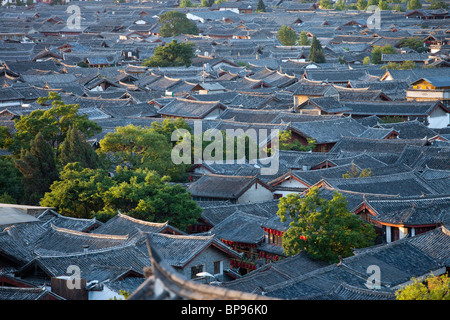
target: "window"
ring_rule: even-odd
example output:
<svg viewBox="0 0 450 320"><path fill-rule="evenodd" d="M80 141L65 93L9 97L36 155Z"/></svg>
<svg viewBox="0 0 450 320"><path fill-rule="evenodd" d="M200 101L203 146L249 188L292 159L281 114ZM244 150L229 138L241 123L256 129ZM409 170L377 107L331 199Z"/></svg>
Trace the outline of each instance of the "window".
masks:
<svg viewBox="0 0 450 320"><path fill-rule="evenodd" d="M191 267L191 279L193 279L198 278L197 274L201 272L203 272L203 265L197 265L199 266L195 266Z"/></svg>
<svg viewBox="0 0 450 320"><path fill-rule="evenodd" d="M222 261L215 261L214 264L214 274L222 274Z"/></svg>

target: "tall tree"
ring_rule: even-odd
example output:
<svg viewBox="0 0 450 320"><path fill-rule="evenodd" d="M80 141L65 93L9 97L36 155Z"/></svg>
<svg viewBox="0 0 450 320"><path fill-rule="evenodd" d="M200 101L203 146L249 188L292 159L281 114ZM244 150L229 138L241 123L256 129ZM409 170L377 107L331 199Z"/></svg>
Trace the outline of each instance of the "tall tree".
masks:
<svg viewBox="0 0 450 320"><path fill-rule="evenodd" d="M77 163L69 163L61 173L61 178L52 184L51 191L46 193L41 205L56 207L58 211L67 216L82 218L90 218L95 217L102 221L106 221L120 212L139 219L154 222L168 222L172 225L185 231L188 225L196 223L200 217L201 209L191 197L186 188L178 184L167 184L168 177L162 176L153 171L145 169L132 170L125 167L117 167L114 176L110 176L106 170L83 168Z"/></svg>
<svg viewBox="0 0 450 320"><path fill-rule="evenodd" d="M108 133L100 142L100 146L99 153L109 153L112 165L119 166L127 166L133 169L137 169L141 168L146 169L153 170L162 175L166 175L171 177L172 181L179 181L185 179L186 165L175 165L172 161L171 155L173 145L170 140L163 134L156 132L150 128L144 128L132 125L124 127L118 127L115 132Z"/></svg>
<svg viewBox="0 0 450 320"><path fill-rule="evenodd" d="M89 120L87 115L82 115L78 113L79 108L79 104L67 104L62 101L60 96L54 92L50 92L48 97L44 97L38 98L37 102L47 108L32 111L29 115L19 117L15 122L16 133L14 135L14 143L10 148L17 152L22 148L28 149L30 143L39 132L42 134L43 139L49 143L50 145L58 150L59 146L64 140L68 129L72 126L76 127L88 137L90 137L97 133L101 132L101 127L93 121Z"/></svg>
<svg viewBox="0 0 450 320"><path fill-rule="evenodd" d="M334 3L334 8L338 11L342 11L346 9L346 4L345 0L337 0L335 4Z"/></svg>
<svg viewBox="0 0 450 320"><path fill-rule="evenodd" d="M299 36L299 40L298 44L301 46L307 46L311 45L311 41L308 39L306 31L301 31L300 35Z"/></svg>
<svg viewBox="0 0 450 320"><path fill-rule="evenodd" d="M74 126L68 129L68 131L65 139L60 147L59 161L63 168L67 164L73 162L77 162L84 168L91 168L93 169L98 167L100 163L99 157L93 148L86 140L84 136L80 130L79 130Z"/></svg>
<svg viewBox="0 0 450 320"><path fill-rule="evenodd" d="M320 191L317 187L313 187L309 191L307 195L303 197L298 194L289 194L285 197L281 198L278 207L279 209L277 213L280 217L281 221L291 220L289 229L283 234L283 246L285 254L289 256L305 251L309 257L330 263L337 262L340 256L345 257L352 256L354 248L361 248L373 245L376 234L374 228L349 211L347 200L340 193L336 192L331 200L326 200L320 196Z"/></svg>
<svg viewBox="0 0 450 320"><path fill-rule="evenodd" d="M190 1L192 0L181 0L179 7L181 8L192 7L194 6L192 2Z"/></svg>
<svg viewBox="0 0 450 320"><path fill-rule="evenodd" d="M256 8L256 12L266 12L266 8L265 4L263 0L258 0Z"/></svg>
<svg viewBox="0 0 450 320"><path fill-rule="evenodd" d="M49 189L51 185L58 177L58 172L56 167L55 154L54 150L44 138L42 133L38 133L33 141L31 141L30 149L22 149L20 156L15 162L16 167L23 174L23 182L25 190L25 195L26 201L30 204L36 204L39 200Z"/></svg>
<svg viewBox="0 0 450 320"><path fill-rule="evenodd" d="M163 37L168 37L177 36L181 34L189 34L198 35L198 28L196 24L192 21L188 19L184 13L175 11L169 11L162 14L159 18L159 23L162 24L160 31L160 35Z"/></svg>
<svg viewBox="0 0 450 320"><path fill-rule="evenodd" d="M106 170L98 169L83 168L78 162L67 164L60 173L60 179L55 181L50 187L50 190L45 193L40 205L54 207L57 211L66 216L78 218L92 218L94 214L104 209L104 193L113 185L113 181Z"/></svg>
<svg viewBox="0 0 450 320"><path fill-rule="evenodd" d="M279 30L277 36L277 38L283 46L292 46L296 44L297 40L297 36L295 31L291 28L285 25L283 25Z"/></svg>
<svg viewBox="0 0 450 320"><path fill-rule="evenodd" d="M201 210L184 187L177 184L173 185L167 183L167 177L163 177L154 172L147 170L132 170L123 169L123 171L119 170L114 177L115 183L105 194L105 207L102 214L114 214L118 210L138 219L149 221L162 222L168 221L172 225L185 231L188 225L195 224L200 217Z"/></svg>
<svg viewBox="0 0 450 320"><path fill-rule="evenodd" d="M0 192L1 196L6 194L13 198L15 203L20 203L24 195L24 188L22 179L22 175L19 171L15 166L14 159L10 156L0 156Z"/></svg>
<svg viewBox="0 0 450 320"><path fill-rule="evenodd" d="M378 4L378 6L380 9L381 10L392 10L392 9L388 3L384 0L380 0Z"/></svg>
<svg viewBox="0 0 450 320"><path fill-rule="evenodd" d="M314 34L312 40L311 44L311 48L310 51L309 60L318 63L325 63L326 61L325 56L323 52L323 49L320 42L316 37Z"/></svg>
<svg viewBox="0 0 450 320"><path fill-rule="evenodd" d="M322 9L331 9L333 8L333 4L332 4L331 0L320 0L319 3L319 7Z"/></svg>
<svg viewBox="0 0 450 320"><path fill-rule="evenodd" d="M422 8L422 4L420 0L410 0L407 5L407 10L413 10L420 9Z"/></svg>
<svg viewBox="0 0 450 320"><path fill-rule="evenodd" d="M358 0L357 3L357 9L360 10L364 10L366 9L368 5L368 1L366 0Z"/></svg>
<svg viewBox="0 0 450 320"><path fill-rule="evenodd" d="M171 42L165 45L159 46L154 50L154 55L148 59L144 60L143 63L144 66L153 67L186 66L186 67L190 66L195 55L193 49L195 44L188 42L190 43L180 43L176 40L172 40Z"/></svg>

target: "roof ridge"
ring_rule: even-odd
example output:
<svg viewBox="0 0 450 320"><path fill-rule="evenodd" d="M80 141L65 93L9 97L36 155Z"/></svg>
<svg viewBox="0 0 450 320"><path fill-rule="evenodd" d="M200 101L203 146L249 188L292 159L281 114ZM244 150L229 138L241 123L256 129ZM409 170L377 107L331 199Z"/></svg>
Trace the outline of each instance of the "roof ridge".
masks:
<svg viewBox="0 0 450 320"><path fill-rule="evenodd" d="M106 234L88 233L70 229L55 226L54 224L50 223L52 231L53 230L62 233L70 234L80 236L94 238L104 239L125 240L129 239L129 235L110 235Z"/></svg>
<svg viewBox="0 0 450 320"><path fill-rule="evenodd" d="M120 212L117 213L116 217L123 218L132 222L133 222L144 225L153 226L158 226L160 225L161 227L166 226L168 225L168 221L164 222L165 223L156 222L152 222L139 219L135 218L125 214L123 214Z"/></svg>

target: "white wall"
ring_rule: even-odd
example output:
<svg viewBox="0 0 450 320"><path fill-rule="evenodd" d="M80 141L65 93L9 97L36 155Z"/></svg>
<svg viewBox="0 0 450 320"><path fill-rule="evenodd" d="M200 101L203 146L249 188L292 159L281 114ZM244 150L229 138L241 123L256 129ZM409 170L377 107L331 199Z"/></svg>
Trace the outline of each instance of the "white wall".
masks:
<svg viewBox="0 0 450 320"><path fill-rule="evenodd" d="M254 183L238 200L238 203L254 203L258 202L269 201L273 199L273 194L271 190L270 190L258 183Z"/></svg>
<svg viewBox="0 0 450 320"><path fill-rule="evenodd" d="M442 108L437 108L431 115L427 117L427 119L429 123L428 127L431 128L444 128L448 126L449 124L449 114L445 112Z"/></svg>

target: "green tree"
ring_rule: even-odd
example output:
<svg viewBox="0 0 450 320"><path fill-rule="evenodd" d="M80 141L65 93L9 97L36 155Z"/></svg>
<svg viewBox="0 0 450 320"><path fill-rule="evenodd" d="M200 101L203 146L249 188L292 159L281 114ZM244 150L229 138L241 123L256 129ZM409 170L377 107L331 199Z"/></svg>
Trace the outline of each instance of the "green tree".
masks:
<svg viewBox="0 0 450 320"><path fill-rule="evenodd" d="M106 170L98 169L84 168L77 162L67 164L60 173L60 179L54 182L50 187L49 192L45 193L44 197L41 202L41 205L53 207L59 212L66 216L78 218L92 218L94 214L104 209L104 199L105 193L113 185L113 181Z"/></svg>
<svg viewBox="0 0 450 320"><path fill-rule="evenodd" d="M365 56L367 57L364 57L363 61L363 65L369 65L371 61L370 57L369 56Z"/></svg>
<svg viewBox="0 0 450 320"><path fill-rule="evenodd" d="M329 0L320 0L319 5L320 8L323 9L332 9L333 7L333 5L331 1Z"/></svg>
<svg viewBox="0 0 450 320"><path fill-rule="evenodd" d="M201 6L204 7L211 7L214 2L213 0L202 0L201 2Z"/></svg>
<svg viewBox="0 0 450 320"><path fill-rule="evenodd" d="M373 50L372 51L371 62L374 64L381 64L382 62L382 54L394 54L398 52L390 45L388 44L382 47L378 46L374 46Z"/></svg>
<svg viewBox="0 0 450 320"><path fill-rule="evenodd" d="M420 53L427 51L428 51L428 48L424 46L424 44L423 40L418 37L410 37L408 38L404 38L401 40L399 42L398 46L401 47L407 47Z"/></svg>
<svg viewBox="0 0 450 320"><path fill-rule="evenodd" d="M105 194L105 209L100 213L111 214L119 211L135 218L148 221L161 222L169 221L170 224L185 231L188 225L195 224L200 217L201 213L201 209L191 197L187 189L178 184L167 184L167 177L162 177L155 172L144 170L132 170L123 169L123 171L118 171L114 179L116 183Z"/></svg>
<svg viewBox="0 0 450 320"><path fill-rule="evenodd" d="M307 46L311 45L311 42L308 37L306 31L301 31L300 35L299 36L299 40L298 44L301 46Z"/></svg>
<svg viewBox="0 0 450 320"><path fill-rule="evenodd" d="M179 181L185 179L186 165L175 165L172 161L171 155L173 146L170 140L165 135L156 132L150 128L144 128L132 125L122 127L117 127L115 132L108 133L100 142L100 149L97 150L100 154L105 153L110 155L109 159L114 166L127 166L133 169L137 169L141 168L155 171L160 174L170 176L173 181Z"/></svg>
<svg viewBox="0 0 450 320"><path fill-rule="evenodd" d="M338 11L342 11L346 10L346 4L345 0L337 0L334 5L334 8Z"/></svg>
<svg viewBox="0 0 450 320"><path fill-rule="evenodd" d="M376 234L372 225L366 223L356 215L349 211L347 200L340 193L335 192L331 200L327 200L321 197L318 187L311 188L306 196L302 196L298 194L289 194L285 197L280 198L278 214L282 222L291 220L289 229L283 234L283 248L286 255L289 256L297 254L302 251L306 252L310 258L324 261L329 263L333 263L339 261L339 256L348 257L352 255L354 248L361 248L373 245Z"/></svg>
<svg viewBox="0 0 450 320"><path fill-rule="evenodd" d="M407 5L407 10L413 10L420 9L422 8L422 4L420 0L410 0Z"/></svg>
<svg viewBox="0 0 450 320"><path fill-rule="evenodd" d="M378 6L379 0L368 0L368 3L366 8L372 6Z"/></svg>
<svg viewBox="0 0 450 320"><path fill-rule="evenodd" d="M256 12L266 12L266 7L263 0L258 0L256 8Z"/></svg>
<svg viewBox="0 0 450 320"><path fill-rule="evenodd" d="M181 34L185 34L198 35L198 28L196 24L192 21L187 18L185 14L180 12L174 11L169 11L162 14L159 18L159 23L162 24L160 31L160 35L163 37L168 37L177 36Z"/></svg>
<svg viewBox="0 0 450 320"><path fill-rule="evenodd" d="M378 4L378 6L380 9L381 10L392 10L392 9L389 5L385 0L380 0Z"/></svg>
<svg viewBox="0 0 450 320"><path fill-rule="evenodd" d="M406 60L399 64L394 62L390 62L381 67L380 69L397 70L408 70L416 68L416 66L414 62L409 60Z"/></svg>
<svg viewBox="0 0 450 320"><path fill-rule="evenodd" d="M316 147L315 140L313 139L309 139L307 140L308 144L306 146L302 144L297 140L293 140L292 137L292 132L289 130L283 130L279 136L279 149L282 150L289 150L302 151L306 152L307 151L311 151Z"/></svg>
<svg viewBox="0 0 450 320"><path fill-rule="evenodd" d="M8 149L13 145L14 141L13 136L10 131L8 127L4 126L0 126L0 148L3 149Z"/></svg>
<svg viewBox="0 0 450 320"><path fill-rule="evenodd" d="M297 40L297 35L295 31L291 28L285 25L283 25L279 30L277 36L277 38L283 46L292 46L296 44Z"/></svg>
<svg viewBox="0 0 450 320"><path fill-rule="evenodd" d="M424 280L420 280L415 278L412 278L413 283L410 284L400 289L395 292L396 296L396 300L450 300L450 279L447 273L439 276L435 276L432 274Z"/></svg>
<svg viewBox="0 0 450 320"><path fill-rule="evenodd" d="M54 150L44 138L42 133L38 133L33 141L31 141L30 149L22 149L19 158L15 160L16 168L22 173L25 192L25 200L30 204L36 204L39 200L49 189L51 185L58 177L58 172L56 167L55 154Z"/></svg>
<svg viewBox="0 0 450 320"><path fill-rule="evenodd" d="M181 0L179 7L181 8L190 7L194 7L193 2L192 4L191 0Z"/></svg>
<svg viewBox="0 0 450 320"><path fill-rule="evenodd" d="M24 187L22 179L22 175L19 170L15 167L15 163L14 159L10 156L0 156L0 173L1 171L0 180L0 194L9 196L13 199L16 204L22 201L24 194ZM9 201L10 204L14 202Z"/></svg>
<svg viewBox="0 0 450 320"><path fill-rule="evenodd" d="M176 40L172 40L171 42L165 45L159 46L154 50L154 55L148 59L143 61L143 66L154 67L186 66L187 67L191 66L192 60L195 56L193 48L194 48L194 44L189 42L190 43L180 43Z"/></svg>
<svg viewBox="0 0 450 320"><path fill-rule="evenodd" d="M318 63L325 63L326 61L320 41L317 39L315 35L314 35L312 39L309 57L309 60Z"/></svg>
<svg viewBox="0 0 450 320"><path fill-rule="evenodd" d="M97 168L100 164L99 158L97 154L93 148L86 140L82 132L75 127L71 127L68 131L65 139L60 147L60 152L58 157L60 163L63 167L69 163L74 162L78 162L82 167L87 168Z"/></svg>
<svg viewBox="0 0 450 320"><path fill-rule="evenodd" d="M368 5L368 1L366 0L358 0L357 3L357 9L360 10L364 10L366 9Z"/></svg>
<svg viewBox="0 0 450 320"><path fill-rule="evenodd" d="M64 140L68 129L72 126L76 127L88 137L101 132L101 127L93 121L89 120L87 115L82 115L78 113L79 108L79 104L67 104L62 101L60 96L54 92L50 92L48 97L42 97L37 99L37 103L45 106L49 109L38 109L33 111L27 115L15 120L15 126L16 132L14 135L14 142L11 148L14 151L20 151L21 148L29 148L30 143L40 131L44 140L48 142L52 147L58 150L59 146Z"/></svg>
<svg viewBox="0 0 450 320"><path fill-rule="evenodd" d="M133 170L121 167L116 168L115 174L111 177L106 170L83 168L77 163L68 163L62 172L60 180L54 182L42 201L42 205L55 207L58 211L67 216L82 218L90 218L95 217L102 221L106 221L119 212L126 214L138 219L155 222L168 222L173 226L185 230L188 225L196 223L200 216L202 210L191 197L187 189L178 184L169 184L167 176L161 176L155 172L147 169L139 169Z"/></svg>

